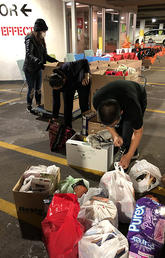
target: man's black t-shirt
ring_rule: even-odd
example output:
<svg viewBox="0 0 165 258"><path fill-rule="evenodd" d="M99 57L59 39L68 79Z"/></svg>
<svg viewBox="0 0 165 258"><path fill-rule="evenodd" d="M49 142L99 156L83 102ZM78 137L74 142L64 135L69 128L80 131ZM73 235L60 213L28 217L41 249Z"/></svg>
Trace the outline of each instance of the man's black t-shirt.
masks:
<svg viewBox="0 0 165 258"><path fill-rule="evenodd" d="M113 99L117 100L120 106L123 111L123 115L122 116L124 120L131 122L132 126L132 128L136 130L141 128L143 124L143 116L146 106L146 93L144 87L137 83L133 81L128 81L119 80L111 82L110 83L98 90L95 94L93 98L93 105L96 110L101 102L108 99Z"/></svg>

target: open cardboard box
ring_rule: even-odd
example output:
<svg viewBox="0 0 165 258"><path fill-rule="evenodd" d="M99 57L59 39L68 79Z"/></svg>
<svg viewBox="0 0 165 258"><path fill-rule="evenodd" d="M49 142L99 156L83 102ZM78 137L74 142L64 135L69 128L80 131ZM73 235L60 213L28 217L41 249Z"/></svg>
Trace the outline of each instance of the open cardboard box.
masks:
<svg viewBox="0 0 165 258"><path fill-rule="evenodd" d="M43 220L44 212L44 205L43 200L49 197L50 193L38 192L19 192L24 180L23 175L22 175L12 190L16 208L17 214L18 219L19 221L23 237L27 233L23 231L25 230L24 229L21 225L23 225L22 221L23 222L27 223L30 227L31 226L35 227L39 229L41 228L41 221ZM59 167L55 181L55 189L57 189L58 184L60 180L60 169Z"/></svg>
<svg viewBox="0 0 165 258"><path fill-rule="evenodd" d="M69 165L76 168L85 170L86 171L95 173L99 175L101 175L109 170L112 163L113 163L114 147L113 143L111 142L107 145L103 147L100 149L96 149L92 147L89 143L83 141L83 137L77 133L70 138L66 143L66 154L68 165Z"/></svg>

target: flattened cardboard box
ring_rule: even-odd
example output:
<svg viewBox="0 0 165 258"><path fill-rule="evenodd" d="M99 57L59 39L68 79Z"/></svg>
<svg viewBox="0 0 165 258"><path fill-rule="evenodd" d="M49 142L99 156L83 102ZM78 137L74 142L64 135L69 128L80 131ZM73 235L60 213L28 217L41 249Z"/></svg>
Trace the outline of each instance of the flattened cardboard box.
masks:
<svg viewBox="0 0 165 258"><path fill-rule="evenodd" d="M20 189L23 183L23 174L12 190L16 208L18 219L19 220L24 221L36 227L40 228L41 226L41 222L43 218L44 208L43 200L47 198L48 198L49 194L47 193L37 192L33 193L23 192L19 192ZM55 185L57 190L57 186L60 180L60 168L59 168L57 173Z"/></svg>
<svg viewBox="0 0 165 258"><path fill-rule="evenodd" d="M49 84L49 77L53 72L53 71L57 65L55 64L57 63L54 63L50 64L46 64L43 73L43 82L42 86L43 98L44 109L48 111L52 111L53 103L52 88ZM73 112L74 112L80 109L79 106L79 99L77 98L75 98L73 102ZM62 114L64 114L64 105L62 93L61 92L60 99L61 104L59 113Z"/></svg>
<svg viewBox="0 0 165 258"><path fill-rule="evenodd" d="M113 143L111 143L107 146L104 147L100 149L94 149L89 143L85 142L82 141L81 135L76 134L70 138L66 143L66 154L68 165L79 169L84 168L86 171L96 173L100 175L101 175L109 170L111 165L113 162L114 147Z"/></svg>

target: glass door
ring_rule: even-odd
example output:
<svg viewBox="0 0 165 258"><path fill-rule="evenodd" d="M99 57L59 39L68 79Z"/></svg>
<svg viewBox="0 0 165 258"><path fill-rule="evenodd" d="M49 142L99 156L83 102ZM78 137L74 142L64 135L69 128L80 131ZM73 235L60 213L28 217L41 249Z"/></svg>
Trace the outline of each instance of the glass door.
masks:
<svg viewBox="0 0 165 258"><path fill-rule="evenodd" d="M92 29L93 33L92 38L92 44L94 53L98 52L97 51L97 49L101 49L102 51L103 47L103 43L102 30L102 8L95 6L93 6L92 11L92 27L93 25Z"/></svg>
<svg viewBox="0 0 165 258"><path fill-rule="evenodd" d="M86 50L90 49L90 9L89 5L82 4L78 3L76 3L76 13L75 17L76 21L75 20L76 25L76 29L77 31L76 35L77 35L76 45L77 53L83 53L85 49Z"/></svg>
<svg viewBox="0 0 165 258"><path fill-rule="evenodd" d="M105 9L105 51L106 53L110 52L114 52L112 51L116 50L118 41L119 41L119 13L113 9Z"/></svg>

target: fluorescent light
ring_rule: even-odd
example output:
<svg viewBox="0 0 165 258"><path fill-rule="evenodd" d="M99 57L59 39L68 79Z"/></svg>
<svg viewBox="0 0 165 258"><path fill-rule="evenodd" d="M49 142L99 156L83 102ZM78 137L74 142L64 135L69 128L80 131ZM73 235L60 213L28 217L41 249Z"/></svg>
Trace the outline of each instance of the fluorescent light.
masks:
<svg viewBox="0 0 165 258"><path fill-rule="evenodd" d="M107 9L104 11L114 11L114 9Z"/></svg>
<svg viewBox="0 0 165 258"><path fill-rule="evenodd" d="M65 4L68 6L72 6L70 5L73 3L69 2ZM76 6L81 5L78 3L76 3Z"/></svg>

